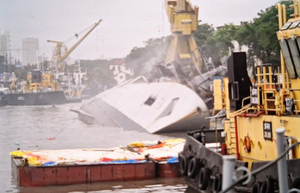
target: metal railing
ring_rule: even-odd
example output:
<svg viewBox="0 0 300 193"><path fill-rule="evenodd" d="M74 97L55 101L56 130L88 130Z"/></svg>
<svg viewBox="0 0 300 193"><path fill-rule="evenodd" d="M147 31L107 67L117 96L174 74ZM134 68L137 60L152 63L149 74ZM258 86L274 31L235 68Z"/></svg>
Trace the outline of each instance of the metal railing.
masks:
<svg viewBox="0 0 300 193"><path fill-rule="evenodd" d="M292 149L296 148L300 144L294 137L290 137L297 142L293 144L293 145L287 148L286 139L284 135L285 129L282 127L276 130L277 140L277 149L278 157L274 160L251 172L245 167L240 167L235 170L236 157L231 155L223 156L223 178L222 189L221 193L226 193L224 192L233 193L234 191L234 187L241 183L244 185L248 184L251 180L252 176L268 168L277 163L278 172L279 190L280 193L300 192L300 190L295 188L291 189L288 188L288 179L286 154ZM237 171L245 171L247 174L243 176L238 180L235 175Z"/></svg>

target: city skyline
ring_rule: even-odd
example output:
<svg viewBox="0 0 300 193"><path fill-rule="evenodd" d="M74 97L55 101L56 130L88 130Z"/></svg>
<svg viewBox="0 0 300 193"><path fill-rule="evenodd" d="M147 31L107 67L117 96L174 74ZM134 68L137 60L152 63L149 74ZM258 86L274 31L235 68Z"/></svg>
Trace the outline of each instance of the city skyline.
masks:
<svg viewBox="0 0 300 193"><path fill-rule="evenodd" d="M125 57L129 54L132 48L144 46L144 42L151 38L158 38L171 34L169 23L166 16L162 0L131 0L126 2L114 0L91 1L71 0L57 1L33 0L19 1L15 0L7 1L0 1L1 10L0 15L0 20L3 21L0 25L1 30L10 32L12 56L20 58L22 46L22 39L27 38L38 38L40 43L39 55L44 54L47 58L52 58L52 52L55 46L47 42L47 40L63 41L70 40L65 44L70 48L76 41L75 34L80 32L102 19L103 21L74 51L70 56L73 60L82 59L116 58ZM212 24L215 27L230 23L239 24L240 21L250 21L257 16L257 13L277 3L277 0L267 0L262 2L257 0L251 2L247 1L241 1L237 4L235 0L229 0L225 2L219 0L214 2L201 0L191 0L191 4L199 6L199 19L204 23Z"/></svg>

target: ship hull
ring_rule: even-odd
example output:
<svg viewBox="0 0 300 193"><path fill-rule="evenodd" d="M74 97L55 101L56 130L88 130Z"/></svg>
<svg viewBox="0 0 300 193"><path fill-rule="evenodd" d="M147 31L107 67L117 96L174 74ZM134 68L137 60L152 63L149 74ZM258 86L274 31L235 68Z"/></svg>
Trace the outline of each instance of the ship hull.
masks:
<svg viewBox="0 0 300 193"><path fill-rule="evenodd" d="M28 105L28 106L33 105L52 105L68 103L65 95L63 91L52 91L50 92L46 92L26 93L14 93L6 94L6 97L7 105L15 106Z"/></svg>
<svg viewBox="0 0 300 193"><path fill-rule="evenodd" d="M0 97L0 108L2 106L6 106L7 105L7 101L5 97Z"/></svg>
<svg viewBox="0 0 300 193"><path fill-rule="evenodd" d="M119 127L129 130L146 130L150 133L179 132L189 130L193 128L201 127L203 125L208 125L208 121L204 117L208 116L208 110L206 105L202 99L193 91L187 87L181 84L168 82L160 83L144 83L138 82L124 85L113 88L98 95L83 104L79 111L74 111L79 114L79 118L84 121L91 124L96 124L108 126Z"/></svg>

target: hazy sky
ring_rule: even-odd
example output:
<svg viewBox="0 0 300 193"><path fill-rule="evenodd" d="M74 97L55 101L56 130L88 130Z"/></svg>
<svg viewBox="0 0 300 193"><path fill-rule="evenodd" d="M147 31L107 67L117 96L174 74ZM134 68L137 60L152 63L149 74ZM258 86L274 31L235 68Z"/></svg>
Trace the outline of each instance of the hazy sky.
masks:
<svg viewBox="0 0 300 193"><path fill-rule="evenodd" d="M166 36L170 34L169 23L164 8L164 0L0 0L0 25L1 33L9 30L11 37L12 56L21 57L20 51L14 49L22 49L22 39L29 37L39 38L40 54L43 53L50 59L55 44L47 43L47 40L67 41L66 45L70 48L75 42L74 34L81 32L95 23L100 19L103 19L102 23L82 42L70 56L73 59L95 59L104 58L125 57L133 47L140 47L144 45L143 42L151 38ZM249 21L256 17L258 12L277 3L278 0L191 0L192 4L199 6L199 18L202 22L211 24L215 27L229 23L233 23L238 24L242 21Z"/></svg>

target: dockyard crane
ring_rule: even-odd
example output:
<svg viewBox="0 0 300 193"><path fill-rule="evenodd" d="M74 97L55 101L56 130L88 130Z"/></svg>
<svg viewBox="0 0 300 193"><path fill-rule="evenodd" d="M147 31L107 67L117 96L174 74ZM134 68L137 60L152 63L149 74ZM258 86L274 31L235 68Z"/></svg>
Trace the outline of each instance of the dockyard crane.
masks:
<svg viewBox="0 0 300 193"><path fill-rule="evenodd" d="M59 41L47 40L47 42L54 43L56 43L56 45L51 62L52 67L53 69L53 65L58 69L56 70L63 71L64 69L64 64L63 62L74 50L92 31L99 25L102 20L101 19L96 23L95 23L91 29L80 39L69 49L68 48L65 44L64 42ZM78 37L78 33L77 36L75 35L77 37Z"/></svg>
<svg viewBox="0 0 300 193"><path fill-rule="evenodd" d="M165 60L166 64L170 64L175 62L179 64L180 66L188 64L188 65L193 64L197 67L198 73L202 73L202 58L200 53L198 49L194 38L192 34L194 32L197 30L198 20L198 10L199 10L198 6L192 6L189 0L165 0L165 9L171 26L172 38L169 47L167 55Z"/></svg>

